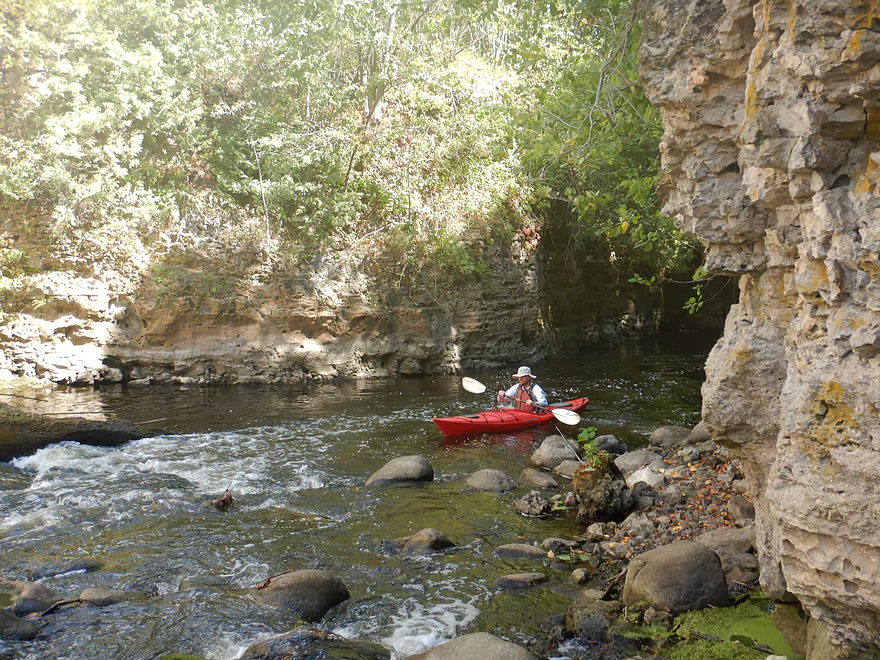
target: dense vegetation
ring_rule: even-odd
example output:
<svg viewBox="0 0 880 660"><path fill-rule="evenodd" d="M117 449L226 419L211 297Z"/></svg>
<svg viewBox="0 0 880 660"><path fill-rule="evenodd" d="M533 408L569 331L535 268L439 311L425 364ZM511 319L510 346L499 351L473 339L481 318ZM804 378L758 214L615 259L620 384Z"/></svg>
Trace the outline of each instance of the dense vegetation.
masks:
<svg viewBox="0 0 880 660"><path fill-rule="evenodd" d="M75 250L127 262L146 247L163 252L165 265L196 250L228 265L258 264L272 268L349 262L398 286L481 275L488 253L505 250L518 237L531 246L550 217L569 224L577 245L600 242L609 255L641 273L661 275L689 257L691 248L660 213L653 187L658 173L659 120L637 84L633 59L638 39L638 16L629 4L615 0L476 1L448 0L85 0L12 0L2 11L0 27L0 201L7 210L39 207L52 221L55 240Z"/></svg>

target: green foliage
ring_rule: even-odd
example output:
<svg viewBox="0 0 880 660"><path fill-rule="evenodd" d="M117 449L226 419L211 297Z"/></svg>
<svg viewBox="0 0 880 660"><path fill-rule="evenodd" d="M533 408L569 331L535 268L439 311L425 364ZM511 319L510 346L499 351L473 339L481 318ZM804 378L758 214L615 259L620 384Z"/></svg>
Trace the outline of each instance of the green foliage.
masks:
<svg viewBox="0 0 880 660"><path fill-rule="evenodd" d="M617 0L574 0L478 2L445 0L434 4L322 0L287 3L276 0L17 0L0 14L0 118L0 202L36 200L53 214L56 241L139 268L147 246L165 251L218 249L249 256L251 265L349 260L392 288L435 299L451 284L488 275L490 255L502 254L515 242L536 250L538 229L552 201L565 201L575 241L601 238L609 257L658 276L690 248L660 212L653 186L658 173L659 120L636 82L633 58L639 27L633 9Z"/></svg>
<svg viewBox="0 0 880 660"><path fill-rule="evenodd" d="M598 466L599 449L598 444L595 438L597 431L596 427L591 426L589 427L580 429L577 439L584 454L583 462L588 463L594 466Z"/></svg>

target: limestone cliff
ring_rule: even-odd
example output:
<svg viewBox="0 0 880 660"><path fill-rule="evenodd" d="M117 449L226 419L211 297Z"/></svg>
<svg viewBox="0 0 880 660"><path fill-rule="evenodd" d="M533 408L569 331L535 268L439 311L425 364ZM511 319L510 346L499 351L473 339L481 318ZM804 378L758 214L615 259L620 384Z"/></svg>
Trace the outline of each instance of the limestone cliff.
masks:
<svg viewBox="0 0 880 660"><path fill-rule="evenodd" d="M234 258L221 248L192 250L171 258L147 243L138 253L94 258L60 242L45 215L32 214L0 214L0 246L6 256L0 290L0 381L27 377L53 383L85 385L99 382L170 383L296 382L309 379L383 377L401 374L455 373L463 369L533 360L595 341L655 329L660 318L661 297L626 281L632 272L618 270L608 259L576 263L550 248L543 248L535 233L516 235L509 245L486 256L492 273L422 290L415 298L396 286L398 278L381 278L338 254L304 268L267 265L254 258L245 266L226 267ZM10 265L9 254L23 256Z"/></svg>
<svg viewBox="0 0 880 660"><path fill-rule="evenodd" d="M709 358L702 410L712 438L741 450L756 501L763 587L778 598L787 591L797 596L812 617L809 659L880 656L880 463L880 85L880 8L876 1L736 0L648 0L640 66L642 82L664 114L665 138L661 147L667 208L680 227L704 241L710 271L740 275L740 303L730 311L724 335Z"/></svg>

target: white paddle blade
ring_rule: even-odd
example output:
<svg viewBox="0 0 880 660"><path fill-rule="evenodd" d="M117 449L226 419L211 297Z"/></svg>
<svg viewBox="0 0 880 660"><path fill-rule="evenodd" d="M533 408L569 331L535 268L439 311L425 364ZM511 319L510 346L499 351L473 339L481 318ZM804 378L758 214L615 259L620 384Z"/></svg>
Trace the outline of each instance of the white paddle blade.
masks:
<svg viewBox="0 0 880 660"><path fill-rule="evenodd" d="M581 418L579 414L571 410L563 409L551 409L554 416L557 420L564 424L572 426L579 424L581 422Z"/></svg>
<svg viewBox="0 0 880 660"><path fill-rule="evenodd" d="M462 387L468 392L475 394L483 394L487 389L485 385L475 379L468 377L463 377L461 382Z"/></svg>

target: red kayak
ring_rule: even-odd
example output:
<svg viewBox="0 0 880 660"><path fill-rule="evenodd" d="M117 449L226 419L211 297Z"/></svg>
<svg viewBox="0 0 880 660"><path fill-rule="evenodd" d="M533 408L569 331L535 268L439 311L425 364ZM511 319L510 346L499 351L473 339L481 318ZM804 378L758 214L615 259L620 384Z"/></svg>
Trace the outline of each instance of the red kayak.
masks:
<svg viewBox="0 0 880 660"><path fill-rule="evenodd" d="M529 412L506 408L497 408L479 414L441 418L434 418L433 420L445 436L514 431L524 429L556 420L550 409L536 412ZM568 410L578 412L584 409L588 402L588 398L578 398L567 402L556 404L551 404L550 408Z"/></svg>

